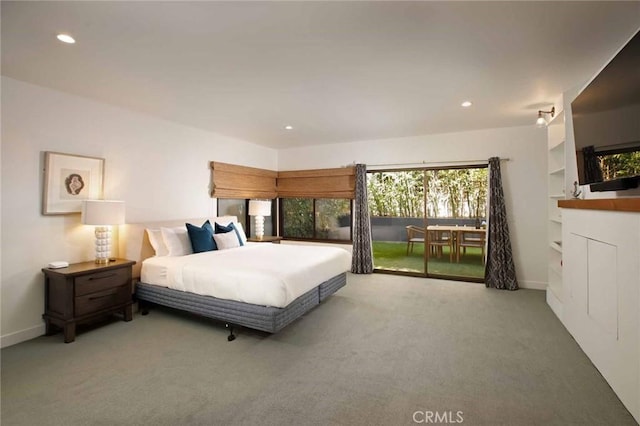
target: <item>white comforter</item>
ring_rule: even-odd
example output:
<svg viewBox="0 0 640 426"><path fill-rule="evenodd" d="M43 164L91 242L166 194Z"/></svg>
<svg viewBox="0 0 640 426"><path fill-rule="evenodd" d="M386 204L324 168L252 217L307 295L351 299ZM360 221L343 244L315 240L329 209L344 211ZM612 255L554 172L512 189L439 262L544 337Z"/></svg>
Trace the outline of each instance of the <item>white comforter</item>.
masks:
<svg viewBox="0 0 640 426"><path fill-rule="evenodd" d="M225 250L221 250L176 257L155 257L147 259L142 263L141 282L167 287L177 290L265 306L284 307L301 295L325 281L350 269L351 254L343 249L334 247L257 243L253 244L249 243L243 247Z"/></svg>

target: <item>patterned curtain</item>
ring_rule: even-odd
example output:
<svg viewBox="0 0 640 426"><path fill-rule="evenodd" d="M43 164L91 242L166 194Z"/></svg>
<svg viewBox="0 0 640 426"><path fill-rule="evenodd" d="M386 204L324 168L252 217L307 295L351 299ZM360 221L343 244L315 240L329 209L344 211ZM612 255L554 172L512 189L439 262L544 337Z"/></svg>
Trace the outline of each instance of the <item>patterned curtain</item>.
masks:
<svg viewBox="0 0 640 426"><path fill-rule="evenodd" d="M485 285L489 288L515 290L519 288L517 282L508 227L501 176L500 161L499 157L491 157L489 161L489 207L488 230L488 244L485 274Z"/></svg>
<svg viewBox="0 0 640 426"><path fill-rule="evenodd" d="M590 183L597 182L602 182L603 178L602 171L595 150L594 145L583 148L582 153L583 151L584 171L586 180Z"/></svg>
<svg viewBox="0 0 640 426"><path fill-rule="evenodd" d="M369 274L373 272L372 240L371 235L371 229L368 205L366 174L366 165L357 163L356 168L355 206L354 213L353 244L352 265L351 272L358 274Z"/></svg>

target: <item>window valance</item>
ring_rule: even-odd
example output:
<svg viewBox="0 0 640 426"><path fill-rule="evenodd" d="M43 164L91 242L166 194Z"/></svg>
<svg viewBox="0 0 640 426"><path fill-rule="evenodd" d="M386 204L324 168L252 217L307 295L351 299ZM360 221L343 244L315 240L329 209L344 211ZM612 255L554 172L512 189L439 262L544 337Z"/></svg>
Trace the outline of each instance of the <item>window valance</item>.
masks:
<svg viewBox="0 0 640 426"><path fill-rule="evenodd" d="M355 198L355 167L345 167L343 168L290 171L278 171L277 186L278 197L283 198L344 198L351 199Z"/></svg>
<svg viewBox="0 0 640 426"><path fill-rule="evenodd" d="M210 162L211 171L211 196L215 198L273 199L278 197L283 198L338 198L355 199L355 167L291 171L283 171L279 172L218 162Z"/></svg>
<svg viewBox="0 0 640 426"><path fill-rule="evenodd" d="M218 198L234 198L247 199L251 198L266 199L273 199L277 197L276 184L277 172L269 170L236 165L218 162L210 162L211 174L211 197Z"/></svg>

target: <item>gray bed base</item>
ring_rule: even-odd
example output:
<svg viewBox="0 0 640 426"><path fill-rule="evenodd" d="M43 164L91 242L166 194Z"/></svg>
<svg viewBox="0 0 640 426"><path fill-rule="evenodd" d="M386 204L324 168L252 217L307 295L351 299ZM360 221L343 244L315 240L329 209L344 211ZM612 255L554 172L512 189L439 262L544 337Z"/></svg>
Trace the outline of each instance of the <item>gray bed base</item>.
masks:
<svg viewBox="0 0 640 426"><path fill-rule="evenodd" d="M136 282L136 297L143 305L148 302L173 308L197 314L206 317L224 321L230 330L229 341L234 340L233 326L238 325L271 333L277 332L317 305L346 284L346 273L342 273L322 283L296 299L284 308L269 307L222 299L185 292L140 282ZM146 309L142 309L143 315Z"/></svg>

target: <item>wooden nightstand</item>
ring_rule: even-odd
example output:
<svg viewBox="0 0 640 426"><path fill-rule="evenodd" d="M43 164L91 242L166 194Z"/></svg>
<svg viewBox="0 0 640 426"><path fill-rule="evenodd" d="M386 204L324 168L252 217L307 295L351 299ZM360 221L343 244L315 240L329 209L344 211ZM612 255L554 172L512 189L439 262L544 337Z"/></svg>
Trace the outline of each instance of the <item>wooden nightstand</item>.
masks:
<svg viewBox="0 0 640 426"><path fill-rule="evenodd" d="M247 238L247 241L252 242L266 242L276 244L280 244L280 242L283 238L279 236L263 236L260 240L256 237Z"/></svg>
<svg viewBox="0 0 640 426"><path fill-rule="evenodd" d="M54 334L54 326L61 327L64 331L64 340L66 344L75 341L76 323L85 321L117 312L122 313L125 321L132 321L132 267L136 262L122 259L118 259L107 264L98 265L94 261L72 264L65 268L55 269L45 268L41 269L45 276L45 311L43 315L46 325L46 335Z"/></svg>

